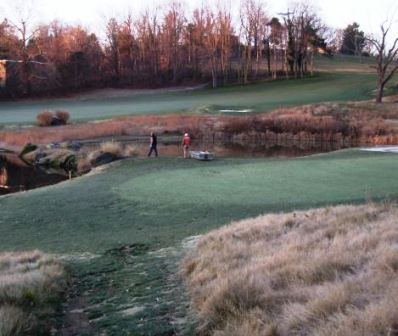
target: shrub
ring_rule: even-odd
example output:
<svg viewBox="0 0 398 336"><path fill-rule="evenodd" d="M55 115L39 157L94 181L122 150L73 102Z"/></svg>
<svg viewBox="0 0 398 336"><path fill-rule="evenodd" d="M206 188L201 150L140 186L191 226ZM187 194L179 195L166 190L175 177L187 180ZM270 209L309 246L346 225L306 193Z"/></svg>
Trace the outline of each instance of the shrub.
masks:
<svg viewBox="0 0 398 336"><path fill-rule="evenodd" d="M54 114L50 111L44 111L40 113L39 113L36 118L39 126L45 127L46 126L51 126L52 123L54 118Z"/></svg>
<svg viewBox="0 0 398 336"><path fill-rule="evenodd" d="M67 111L58 110L54 112L52 111L44 111L38 114L36 118L38 122L39 126L55 126L68 124L67 123L70 117L70 115Z"/></svg>
<svg viewBox="0 0 398 336"><path fill-rule="evenodd" d="M55 110L55 116L60 120L64 123L62 124L67 124L70 118L70 114L66 111L61 110L57 110L56 112Z"/></svg>

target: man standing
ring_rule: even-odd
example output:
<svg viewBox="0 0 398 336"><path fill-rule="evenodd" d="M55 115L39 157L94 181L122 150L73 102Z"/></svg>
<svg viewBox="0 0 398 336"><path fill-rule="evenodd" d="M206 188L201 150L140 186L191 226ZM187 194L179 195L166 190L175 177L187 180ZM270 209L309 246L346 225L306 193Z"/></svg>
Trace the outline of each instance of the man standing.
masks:
<svg viewBox="0 0 398 336"><path fill-rule="evenodd" d="M155 156L158 157L157 144L157 137L154 132L151 132L150 141L150 149L148 155L149 158L154 150L155 153Z"/></svg>
<svg viewBox="0 0 398 336"><path fill-rule="evenodd" d="M189 156L189 149L191 145L191 139L188 133L185 133L182 142L183 150L184 154L184 158L188 158Z"/></svg>

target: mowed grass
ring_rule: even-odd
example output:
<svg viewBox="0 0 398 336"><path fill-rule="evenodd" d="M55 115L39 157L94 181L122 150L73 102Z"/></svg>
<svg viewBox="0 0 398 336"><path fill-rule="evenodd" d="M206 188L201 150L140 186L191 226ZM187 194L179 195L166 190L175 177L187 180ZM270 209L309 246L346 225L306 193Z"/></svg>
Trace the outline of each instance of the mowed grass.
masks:
<svg viewBox="0 0 398 336"><path fill-rule="evenodd" d="M106 330L109 335L127 334L148 335L190 334L181 329L185 324L187 302L180 284L174 276L181 253L181 242L188 237L204 233L233 221L266 213L310 208L341 203L362 203L373 200L398 197L398 156L393 154L363 152L356 149L289 160L245 159L218 159L212 162L202 162L177 158L142 159L128 160L98 175L86 176L57 185L0 198L0 250L24 250L38 248L46 252L61 254L71 263L72 274L79 278L75 292L83 296L88 305L85 311L101 330ZM83 263L75 262L80 258L89 258Z"/></svg>
<svg viewBox="0 0 398 336"><path fill-rule="evenodd" d="M40 247L43 251L63 253L78 252L100 252L124 243L147 243L156 248L169 246L190 235L198 234L233 220L267 212L284 211L299 208L309 208L331 204L351 202L364 202L371 198L376 199L398 194L398 156L393 154L373 153L356 150L347 150L339 152L289 160L241 159L221 159L208 163L176 158L163 158L148 160L129 160L98 175L81 177L61 184L0 198L0 248L16 250Z"/></svg>
<svg viewBox="0 0 398 336"><path fill-rule="evenodd" d="M341 101L370 99L375 86L376 77L372 74L355 72L349 73L327 73L323 72L309 78L294 80L281 80L259 83L246 86L234 86L216 89L217 90L208 89L189 91L180 91L163 93L139 94L135 93L125 97L99 97L82 100L76 99L60 99L12 102L1 102L0 107L0 125L21 124L34 124L38 113L48 109L57 110L67 110L71 116L71 121L78 122L110 118L118 116L131 115L179 113L199 113L208 112L213 113L225 109L250 109L254 112L266 112L281 107L328 101Z"/></svg>
<svg viewBox="0 0 398 336"><path fill-rule="evenodd" d="M339 55L337 54L332 56L320 55L315 58L315 66L316 70L326 72L350 72L371 73L375 73L375 67L376 61L374 57L364 57L363 56L361 60L358 56L348 55Z"/></svg>

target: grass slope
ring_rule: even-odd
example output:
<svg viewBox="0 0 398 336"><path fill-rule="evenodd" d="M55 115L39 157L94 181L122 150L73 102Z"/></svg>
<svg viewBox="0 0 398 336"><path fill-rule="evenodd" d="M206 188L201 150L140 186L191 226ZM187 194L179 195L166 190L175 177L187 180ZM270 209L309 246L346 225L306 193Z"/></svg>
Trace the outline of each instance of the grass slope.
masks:
<svg viewBox="0 0 398 336"><path fill-rule="evenodd" d="M370 198L396 197L398 188L397 156L392 154L372 153L350 150L336 153L289 160L237 159L219 159L210 163L173 158L127 161L99 175L87 176L58 185L0 198L0 250L15 250L39 248L47 252L66 254L72 261L87 251L97 257L83 263L73 262L73 270L79 278L78 291L90 305L87 311L90 319L94 319L99 326L109 331L109 335L117 335L128 329L136 335L162 335L180 328L177 322L170 321L170 314L185 315L184 297L177 281L169 278L174 271L181 240L189 236L201 234L231 221L258 215L266 212L285 211L349 202L364 202ZM110 332L116 323L119 331Z"/></svg>
<svg viewBox="0 0 398 336"><path fill-rule="evenodd" d="M375 73L375 67L376 61L374 57L362 57L362 62L358 56L348 55L342 55L336 54L331 57L329 56L322 55L315 57L315 66L316 70L326 72L350 72L371 73Z"/></svg>
<svg viewBox="0 0 398 336"><path fill-rule="evenodd" d="M370 204L359 206L342 206L283 214L273 214L242 221L211 232L200 240L196 248L184 261L184 268L192 298L201 318L201 328L204 335L231 336L276 336L299 335L335 336L350 335L354 336L391 335L397 332L398 304L398 231L397 224L398 208L395 204L375 205Z"/></svg>
<svg viewBox="0 0 398 336"><path fill-rule="evenodd" d="M44 251L66 253L71 251L98 252L122 243L148 243L160 247L168 246L189 235L201 233L220 224L259 213L271 211L284 211L297 208L306 208L336 203L365 201L369 198L380 198L398 191L398 172L396 168L398 157L394 155L349 150L330 154L317 155L305 158L285 160L237 159L221 159L209 164L201 162L171 158L161 158L157 160L145 160L125 161L119 166L98 175L79 178L62 184L0 198L0 243L1 249L23 249L41 247Z"/></svg>
<svg viewBox="0 0 398 336"><path fill-rule="evenodd" d="M156 114L178 112L198 112L208 111L213 112L223 109L252 109L256 112L266 112L280 107L328 101L340 101L369 99L375 86L375 76L371 74L354 73L319 73L315 77L297 80L280 80L273 82L260 83L247 86L235 86L213 90L209 89L184 92L175 92L152 94L136 94L124 97L85 99L87 100L58 99L37 101L3 102L0 106L0 125L21 123L26 124L36 123L36 115L46 109L62 109L70 112L72 121L79 121L103 119L125 115Z"/></svg>

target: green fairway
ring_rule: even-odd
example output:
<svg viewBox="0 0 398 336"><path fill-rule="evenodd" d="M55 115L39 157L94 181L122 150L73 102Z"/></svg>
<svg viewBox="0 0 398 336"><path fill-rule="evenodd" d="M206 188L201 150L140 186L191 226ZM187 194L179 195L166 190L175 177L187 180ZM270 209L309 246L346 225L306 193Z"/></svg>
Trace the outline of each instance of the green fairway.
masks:
<svg viewBox="0 0 398 336"><path fill-rule="evenodd" d="M375 69L376 61L375 57L364 57L363 56L361 60L358 56L350 55L336 54L332 56L322 55L316 57L315 66L318 71L329 72L350 72L371 73L375 73Z"/></svg>
<svg viewBox="0 0 398 336"><path fill-rule="evenodd" d="M231 221L271 212L287 211L343 203L358 203L398 196L398 156L394 154L362 152L356 149L289 160L243 159L219 159L213 162L202 162L172 158L124 161L118 166L97 175L78 178L61 184L0 198L0 250L18 250L38 248L46 252L64 255L74 274L80 278L76 291L88 302L87 314L110 335L131 334L138 335L166 335L174 330L186 334L189 323L174 323L170 316L179 321L186 313L185 297L179 282L173 275L182 250L181 243L188 237L204 233Z"/></svg>
<svg viewBox="0 0 398 336"><path fill-rule="evenodd" d="M255 112L266 112L280 107L328 101L362 100L371 98L375 85L375 76L370 74L356 72L351 73L319 73L315 77L296 80L282 80L261 83L244 86L233 86L214 90L210 89L161 93L132 94L128 96L109 98L105 97L89 98L84 100L74 99L58 99L34 101L10 102L1 102L0 107L0 124L32 124L36 122L36 115L40 112L47 109L63 109L70 112L72 121L79 121L103 119L125 115L173 113L217 112L224 109L249 109Z"/></svg>

